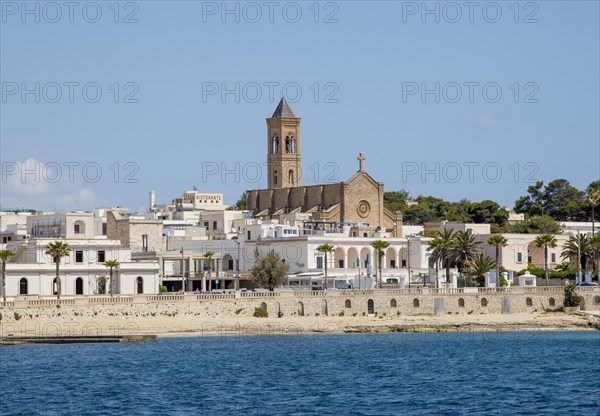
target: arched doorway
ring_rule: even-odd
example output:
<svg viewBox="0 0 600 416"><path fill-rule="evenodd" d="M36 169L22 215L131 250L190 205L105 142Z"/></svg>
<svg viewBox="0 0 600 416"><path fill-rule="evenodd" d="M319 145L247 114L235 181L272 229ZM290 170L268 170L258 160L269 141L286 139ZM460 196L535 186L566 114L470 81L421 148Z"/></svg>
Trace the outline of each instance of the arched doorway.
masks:
<svg viewBox="0 0 600 416"><path fill-rule="evenodd" d="M143 278L140 276L138 276L136 280L136 293L139 294L143 294L144 290L143 289Z"/></svg>
<svg viewBox="0 0 600 416"><path fill-rule="evenodd" d="M373 299L369 299L368 302L368 314L374 314L374 301Z"/></svg>
<svg viewBox="0 0 600 416"><path fill-rule="evenodd" d="M53 280L53 287L52 291L53 295L57 295L58 291L58 284L56 276Z"/></svg>
<svg viewBox="0 0 600 416"><path fill-rule="evenodd" d="M21 278L19 284L19 295L27 295L28 293L28 282L26 278Z"/></svg>
<svg viewBox="0 0 600 416"><path fill-rule="evenodd" d="M227 271L231 271L235 269L235 266L233 257L229 254L225 254L223 257L222 262L222 270Z"/></svg>
<svg viewBox="0 0 600 416"><path fill-rule="evenodd" d="M304 316L304 307L303 302L298 302L297 307L297 312L299 316Z"/></svg>
<svg viewBox="0 0 600 416"><path fill-rule="evenodd" d="M78 277L75 282L75 294L78 295L82 295L83 293L83 279L80 277Z"/></svg>
<svg viewBox="0 0 600 416"><path fill-rule="evenodd" d="M262 302L261 305L262 308L266 310L267 310L267 304L264 302Z"/></svg>
<svg viewBox="0 0 600 416"><path fill-rule="evenodd" d="M326 316L328 315L328 311L327 302L324 298L321 303L321 315Z"/></svg>

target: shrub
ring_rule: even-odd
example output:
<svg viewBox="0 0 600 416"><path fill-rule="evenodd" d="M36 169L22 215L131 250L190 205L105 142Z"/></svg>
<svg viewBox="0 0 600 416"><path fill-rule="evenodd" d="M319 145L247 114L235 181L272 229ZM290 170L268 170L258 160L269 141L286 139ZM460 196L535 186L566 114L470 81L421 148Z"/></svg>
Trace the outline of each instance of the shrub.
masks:
<svg viewBox="0 0 600 416"><path fill-rule="evenodd" d="M17 322L18 321L21 319L21 315L19 313L15 312L14 313L14 318Z"/></svg>
<svg viewBox="0 0 600 416"><path fill-rule="evenodd" d="M166 293L167 291L167 287L163 285L159 285L159 293Z"/></svg>
<svg viewBox="0 0 600 416"><path fill-rule="evenodd" d="M243 308L240 308L236 310L235 313L237 315L239 315L243 310Z"/></svg>
<svg viewBox="0 0 600 416"><path fill-rule="evenodd" d="M575 291L576 287L572 284L569 284L564 287L564 299L563 306L568 307L575 307L581 305L582 299Z"/></svg>
<svg viewBox="0 0 600 416"><path fill-rule="evenodd" d="M344 311L341 311L339 314L339 316L344 316L345 315ZM0 319L1 321L1 316Z"/></svg>
<svg viewBox="0 0 600 416"><path fill-rule="evenodd" d="M0 321L2 321L2 313L0 313Z"/></svg>
<svg viewBox="0 0 600 416"><path fill-rule="evenodd" d="M253 316L256 317L263 318L267 318L268 316L268 310L262 307L255 307L255 310Z"/></svg>
<svg viewBox="0 0 600 416"><path fill-rule="evenodd" d="M62 305L58 304L56 305L57 309L60 309L62 307L60 306Z"/></svg>

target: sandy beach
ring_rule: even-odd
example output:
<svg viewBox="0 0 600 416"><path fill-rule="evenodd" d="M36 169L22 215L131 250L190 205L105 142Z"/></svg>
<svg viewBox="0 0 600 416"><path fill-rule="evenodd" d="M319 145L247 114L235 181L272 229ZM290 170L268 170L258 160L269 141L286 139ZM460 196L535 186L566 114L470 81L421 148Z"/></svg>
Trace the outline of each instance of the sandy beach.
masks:
<svg viewBox="0 0 600 416"><path fill-rule="evenodd" d="M95 317L51 316L21 316L19 320L3 320L0 324L0 336L113 335L156 335L160 338L166 337L211 336L265 336L279 334L324 334L347 333L402 332L461 332L486 333L502 331L522 332L531 331L551 331L596 330L600 329L600 318L597 312L587 313L579 312L575 314L553 313L528 313L505 315L482 314L478 315L413 316L375 317L371 316L341 317L293 317L271 318L237 317L203 317L191 315L163 316L99 316Z"/></svg>

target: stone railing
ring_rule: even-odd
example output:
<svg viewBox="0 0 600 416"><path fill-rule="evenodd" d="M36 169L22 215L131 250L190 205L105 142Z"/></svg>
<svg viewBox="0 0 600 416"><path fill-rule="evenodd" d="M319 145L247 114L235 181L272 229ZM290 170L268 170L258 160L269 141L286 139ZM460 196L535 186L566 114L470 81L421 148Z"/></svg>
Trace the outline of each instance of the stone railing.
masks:
<svg viewBox="0 0 600 416"><path fill-rule="evenodd" d="M74 305L75 303L75 299L62 299L58 300L58 299L53 300L47 299L43 299L41 300L27 300L28 306L45 306L68 305Z"/></svg>
<svg viewBox="0 0 600 416"><path fill-rule="evenodd" d="M195 295L190 297L186 297L186 300L190 299L197 300L224 300L233 299L236 297L232 294L203 294L201 295Z"/></svg>
<svg viewBox="0 0 600 416"><path fill-rule="evenodd" d="M281 297L283 292L240 292L240 297L243 298L274 297Z"/></svg>
<svg viewBox="0 0 600 416"><path fill-rule="evenodd" d="M397 296L406 295L421 296L450 295L455 294L466 295L495 294L532 295L536 294L543 295L561 296L564 291L564 287L504 287L502 288L443 288L439 289L427 288L381 289L323 290L316 291L312 290L265 292L239 292L223 294L175 295L139 295L107 297L96 296L92 297L87 296L64 298L59 300L55 299L25 299L21 298L6 302L0 302L0 308L54 307L61 305L83 306L88 305L126 304L131 303L138 304L168 302L184 302L191 303L199 301L224 301L238 299L261 299L322 298L330 298L372 296ZM600 295L600 287L592 286L577 287L577 291L583 295Z"/></svg>
<svg viewBox="0 0 600 416"><path fill-rule="evenodd" d="M133 297L107 297L109 298L103 297L97 297L93 298L87 298L87 302L90 304L102 304L123 303L133 303L134 299Z"/></svg>
<svg viewBox="0 0 600 416"><path fill-rule="evenodd" d="M147 296L147 301L152 302L170 301L168 302L176 301L184 301L186 296L182 295L157 295L155 296Z"/></svg>

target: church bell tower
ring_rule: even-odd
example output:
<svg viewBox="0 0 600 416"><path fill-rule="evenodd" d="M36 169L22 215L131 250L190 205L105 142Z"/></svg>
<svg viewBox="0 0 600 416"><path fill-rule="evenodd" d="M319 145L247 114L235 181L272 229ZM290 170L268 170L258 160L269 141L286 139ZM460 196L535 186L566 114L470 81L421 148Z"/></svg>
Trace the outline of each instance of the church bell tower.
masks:
<svg viewBox="0 0 600 416"><path fill-rule="evenodd" d="M268 146L267 167L268 175L268 189L274 189L296 187L300 186L301 167L300 144L300 118L295 116L285 99L286 98L282 98L271 118L266 119L267 124Z"/></svg>

